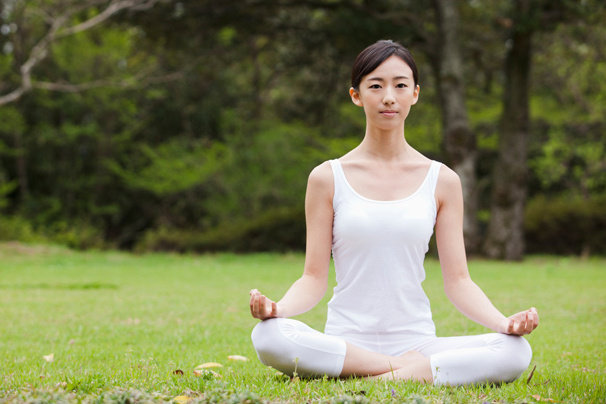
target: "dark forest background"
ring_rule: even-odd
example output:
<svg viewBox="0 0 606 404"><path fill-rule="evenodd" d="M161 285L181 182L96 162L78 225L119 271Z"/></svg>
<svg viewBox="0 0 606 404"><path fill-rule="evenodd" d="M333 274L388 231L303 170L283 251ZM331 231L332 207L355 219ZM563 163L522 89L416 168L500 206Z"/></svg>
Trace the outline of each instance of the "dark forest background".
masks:
<svg viewBox="0 0 606 404"><path fill-rule="evenodd" d="M378 39L395 39L411 49L420 68L421 97L406 123L407 141L426 155L449 164L461 175L466 201L465 233L468 253L509 260L521 259L525 253L606 254L606 6L602 0L219 0L2 0L0 15L0 240L61 243L77 248L118 248L139 251L284 251L304 249L305 229L303 203L308 172L323 160L338 157L359 143L364 133L364 112L351 104L348 94L350 67L358 52Z"/></svg>

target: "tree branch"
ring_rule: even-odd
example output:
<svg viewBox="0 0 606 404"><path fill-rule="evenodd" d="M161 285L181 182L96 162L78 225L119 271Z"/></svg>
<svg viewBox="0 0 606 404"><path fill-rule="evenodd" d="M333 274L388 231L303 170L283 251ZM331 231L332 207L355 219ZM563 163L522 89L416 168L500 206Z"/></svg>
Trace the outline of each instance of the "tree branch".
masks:
<svg viewBox="0 0 606 404"><path fill-rule="evenodd" d="M137 10L146 10L152 7L157 3L161 1L172 1L170 0L112 0L109 5L98 14L83 22L67 28L63 28L72 16L82 11L99 4L99 0L90 0L76 6L72 6L58 16L51 20L52 22L47 32L38 43L36 43L29 53L29 57L19 69L21 77L21 83L17 88L6 94L0 96L0 106L16 101L33 88L32 80L31 76L33 68L46 58L51 44L60 39L89 29L102 23L119 12L126 9ZM62 88L73 88L74 85L64 85L56 83L46 83L44 84L36 84L35 87L40 88L46 87L47 89Z"/></svg>

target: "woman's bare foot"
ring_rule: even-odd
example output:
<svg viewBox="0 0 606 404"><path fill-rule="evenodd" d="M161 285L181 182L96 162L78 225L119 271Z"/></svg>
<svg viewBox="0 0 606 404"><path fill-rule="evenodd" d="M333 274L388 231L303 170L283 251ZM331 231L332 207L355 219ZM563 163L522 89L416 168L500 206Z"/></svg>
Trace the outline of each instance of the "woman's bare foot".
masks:
<svg viewBox="0 0 606 404"><path fill-rule="evenodd" d="M353 376L375 378L382 378L423 381L429 383L433 381L432 373L429 358L416 351L411 351L397 357L385 355L365 350L354 345L347 343L347 349L343 369L340 376L345 377Z"/></svg>
<svg viewBox="0 0 606 404"><path fill-rule="evenodd" d="M368 377L370 378L379 379L402 380L413 380L428 383L433 383L433 376L429 358L416 351L410 351L397 357L396 367L389 371L381 374Z"/></svg>

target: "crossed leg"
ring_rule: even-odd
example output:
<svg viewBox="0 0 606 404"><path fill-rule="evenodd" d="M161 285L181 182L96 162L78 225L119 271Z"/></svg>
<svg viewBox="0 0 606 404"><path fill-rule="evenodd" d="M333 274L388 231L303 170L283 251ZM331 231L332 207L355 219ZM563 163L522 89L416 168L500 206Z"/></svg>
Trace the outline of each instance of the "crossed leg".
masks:
<svg viewBox="0 0 606 404"><path fill-rule="evenodd" d="M275 368L289 375L297 374L304 377L346 377L353 376L389 379L412 380L440 385L461 385L481 383L501 383L516 380L528 367L533 353L525 338L494 333L473 336L430 338L408 346L407 352L399 356L392 356L374 352L361 348L338 337L324 334L296 320L280 318L262 321L254 329L252 335L253 344L262 363Z"/></svg>
<svg viewBox="0 0 606 404"><path fill-rule="evenodd" d="M331 377L347 377L351 376L408 379L431 383L433 379L429 358L417 352L408 352L400 356L390 356L370 351L356 346L337 337L327 335L311 328L300 321L289 319L270 319L259 323L253 331L252 336L253 344L262 363L273 367L289 375L295 374L306 377L320 377L324 375Z"/></svg>
<svg viewBox="0 0 606 404"><path fill-rule="evenodd" d="M341 377L356 376L384 379L393 379L414 380L427 383L433 383L433 378L431 366L429 358L418 352L414 351L410 351L400 356L389 356L369 351L346 342L346 353L343 368L340 375Z"/></svg>

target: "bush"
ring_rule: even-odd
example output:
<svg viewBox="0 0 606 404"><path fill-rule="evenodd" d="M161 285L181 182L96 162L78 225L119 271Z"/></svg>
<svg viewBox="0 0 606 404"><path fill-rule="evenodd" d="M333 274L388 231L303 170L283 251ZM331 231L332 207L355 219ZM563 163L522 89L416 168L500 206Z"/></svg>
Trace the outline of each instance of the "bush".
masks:
<svg viewBox="0 0 606 404"><path fill-rule="evenodd" d="M57 222L45 228L36 227L28 220L20 216L0 216L0 241L16 241L24 243L46 243L62 245L70 248L83 250L94 248L98 249L107 247L107 243L104 240L101 230L87 223L75 223Z"/></svg>
<svg viewBox="0 0 606 404"><path fill-rule="evenodd" d="M244 253L249 252L274 251L276 252L301 251L305 249L305 219L304 210L299 208L278 208L253 219L241 219L233 223L227 223L205 232L178 229L162 228L148 232L135 248L136 252L153 251L206 252L227 251Z"/></svg>
<svg viewBox="0 0 606 404"><path fill-rule="evenodd" d="M19 216L0 216L0 241L18 241L28 243L36 243L45 241L45 238L41 235L36 233L31 223L25 219Z"/></svg>
<svg viewBox="0 0 606 404"><path fill-rule="evenodd" d="M559 197L554 199L543 196L536 197L527 204L525 215L525 227L526 249L529 253L568 254L577 254L585 256L591 254L606 255L606 195L599 195L588 199Z"/></svg>
<svg viewBox="0 0 606 404"><path fill-rule="evenodd" d="M98 228L86 222L80 221L75 223L59 222L55 223L46 230L47 238L53 243L62 245L70 248L79 250L96 249L103 249L109 246L105 240L102 231Z"/></svg>

